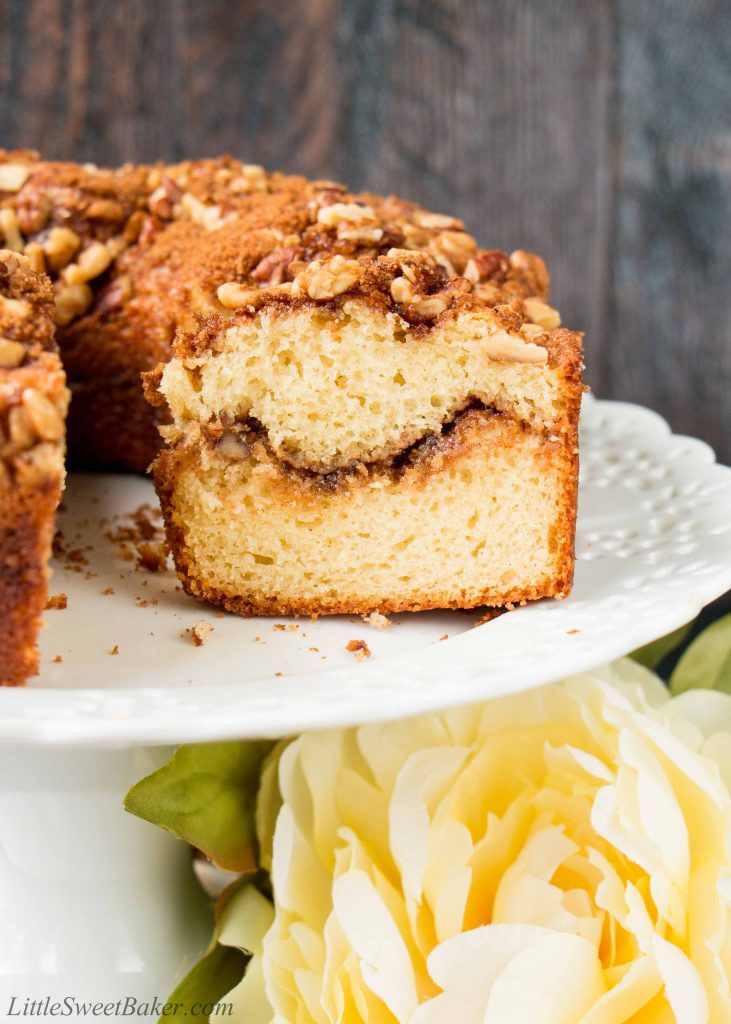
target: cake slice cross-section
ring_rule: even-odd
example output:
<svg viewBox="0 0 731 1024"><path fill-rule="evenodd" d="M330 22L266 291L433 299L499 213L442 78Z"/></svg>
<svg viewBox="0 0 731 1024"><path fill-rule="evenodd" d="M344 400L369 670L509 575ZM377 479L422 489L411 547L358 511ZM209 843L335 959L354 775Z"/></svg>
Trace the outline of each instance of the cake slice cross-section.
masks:
<svg viewBox="0 0 731 1024"><path fill-rule="evenodd" d="M480 249L461 223L398 201L323 192L262 259L218 287L219 307L175 339L172 358L147 377L148 396L173 423L163 429L167 444L152 467L177 568L187 592L237 613L266 615L381 612L502 605L569 593L573 574L578 462L577 426L581 392L581 335L561 328L557 312L546 303L548 276L542 260L525 252L503 253Z"/></svg>

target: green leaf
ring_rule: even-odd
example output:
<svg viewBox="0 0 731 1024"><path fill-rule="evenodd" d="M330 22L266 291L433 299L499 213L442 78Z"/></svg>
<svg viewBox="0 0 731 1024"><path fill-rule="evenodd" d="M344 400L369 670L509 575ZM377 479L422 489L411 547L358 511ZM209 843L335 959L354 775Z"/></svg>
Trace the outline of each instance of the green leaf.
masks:
<svg viewBox="0 0 731 1024"><path fill-rule="evenodd" d="M630 656L636 662L650 669L655 669L663 659L682 644L691 630L693 623L691 622L669 634L647 644L633 652Z"/></svg>
<svg viewBox="0 0 731 1024"><path fill-rule="evenodd" d="M239 949L217 944L197 963L167 1000L168 1009L173 1004L175 1012L164 1013L159 1019L160 1024L188 1024L201 1005L215 1004L239 985L245 974L246 967L250 958Z"/></svg>
<svg viewBox="0 0 731 1024"><path fill-rule="evenodd" d="M210 949L193 968L167 1000L168 1012L159 1017L159 1023L189 1021L197 1012L200 1019L212 1021L227 1017L251 1024L271 1024L272 1009L267 999L262 965L263 939L274 919L274 906L255 886L244 879L238 879L221 894L216 905L216 924ZM208 1018L200 1018L200 1005L215 1007ZM171 1016L170 1005L175 1009Z"/></svg>
<svg viewBox="0 0 731 1024"><path fill-rule="evenodd" d="M698 635L683 654L671 676L670 685L672 693L677 694L690 689L699 688L714 689L731 693L731 613L714 622Z"/></svg>
<svg viewBox="0 0 731 1024"><path fill-rule="evenodd" d="M272 747L270 742L229 742L183 746L178 749L170 762L135 785L125 798L125 808L135 815L161 827L195 846L221 867L232 871L254 873L257 868L257 847L255 827L255 807L263 759Z"/></svg>

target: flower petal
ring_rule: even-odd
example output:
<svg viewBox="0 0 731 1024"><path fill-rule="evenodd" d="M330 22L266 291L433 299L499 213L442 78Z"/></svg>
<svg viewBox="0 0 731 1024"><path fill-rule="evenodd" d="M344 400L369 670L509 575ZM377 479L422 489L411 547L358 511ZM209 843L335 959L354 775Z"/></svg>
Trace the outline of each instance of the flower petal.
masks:
<svg viewBox="0 0 731 1024"><path fill-rule="evenodd" d="M335 914L347 939L360 961L360 968L364 982L386 1005L401 1024L407 1024L418 1003L414 971L408 950L387 908L368 875L361 871L352 871L335 880L333 887L333 902Z"/></svg>

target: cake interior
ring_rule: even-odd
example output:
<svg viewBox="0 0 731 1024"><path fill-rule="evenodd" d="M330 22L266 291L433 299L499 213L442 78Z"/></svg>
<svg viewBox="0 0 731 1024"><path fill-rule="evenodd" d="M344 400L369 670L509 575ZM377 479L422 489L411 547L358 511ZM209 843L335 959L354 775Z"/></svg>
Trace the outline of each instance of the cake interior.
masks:
<svg viewBox="0 0 731 1024"><path fill-rule="evenodd" d="M407 329L399 315L370 309L362 302L350 301L333 310L311 307L286 314L272 309L221 328L217 342L208 350L173 358L163 371L160 389L177 424L218 422L228 426L253 418L264 428L275 456L293 465L324 473L362 461L370 462L391 457L454 419L455 415L476 400L542 431L560 419L563 400L560 374L546 371L547 350L539 345L515 341L488 310L479 310L448 321L429 330ZM491 351L509 358L490 358Z"/></svg>
<svg viewBox="0 0 731 1024"><path fill-rule="evenodd" d="M357 297L335 303L241 309L231 318L212 318L179 344L171 361L148 383L153 400L166 401L174 422L164 430L169 444L152 467L179 573L188 592L244 614L356 613L502 604L569 592L571 581L577 462L575 425L579 391L577 336L566 331L540 332L542 345L509 328L489 309L472 309L420 328Z"/></svg>
<svg viewBox="0 0 731 1024"><path fill-rule="evenodd" d="M318 478L296 470L285 470L263 441L219 449L204 437L175 446L158 457L158 481L188 592L238 612L262 614L393 611L440 607L472 607L567 593L571 582L572 544L573 458L564 440L549 441L543 434L491 410L471 409L461 414L446 433L415 445L404 459Z"/></svg>

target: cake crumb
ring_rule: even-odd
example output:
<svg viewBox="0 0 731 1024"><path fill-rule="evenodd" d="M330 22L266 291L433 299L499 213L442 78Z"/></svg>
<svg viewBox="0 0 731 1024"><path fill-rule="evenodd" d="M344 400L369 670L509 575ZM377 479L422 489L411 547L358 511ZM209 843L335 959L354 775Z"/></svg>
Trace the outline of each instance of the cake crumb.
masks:
<svg viewBox="0 0 731 1024"><path fill-rule="evenodd" d="M381 630L387 630L392 624L391 619L385 615L377 611L372 612L363 616L363 621L372 627Z"/></svg>
<svg viewBox="0 0 731 1024"><path fill-rule="evenodd" d="M53 663L62 663L63 659L61 655L57 654L53 659Z"/></svg>
<svg viewBox="0 0 731 1024"><path fill-rule="evenodd" d="M192 641L194 645L199 647L204 645L210 635L215 629L207 620L201 619L190 630Z"/></svg>
<svg viewBox="0 0 731 1024"><path fill-rule="evenodd" d="M569 635L574 635L580 633L580 629L573 629L566 631L568 636Z"/></svg>
<svg viewBox="0 0 731 1024"><path fill-rule="evenodd" d="M320 649L316 647L312 646L313 647L309 647L308 650L313 652L320 653Z"/></svg>
<svg viewBox="0 0 731 1024"><path fill-rule="evenodd" d="M76 548L69 551L65 554L65 558L71 563L82 565L88 565L88 560L83 552L80 548Z"/></svg>
<svg viewBox="0 0 731 1024"><path fill-rule="evenodd" d="M444 634L438 638L440 642L441 641L444 641L448 639L448 634L446 633Z"/></svg>
<svg viewBox="0 0 731 1024"><path fill-rule="evenodd" d="M118 655L119 653L119 645L115 644L109 653L111 654L109 655Z"/></svg>
<svg viewBox="0 0 731 1024"><path fill-rule="evenodd" d="M285 624L279 623L275 623L272 628L276 631L285 631L287 628Z"/></svg>
<svg viewBox="0 0 731 1024"><path fill-rule="evenodd" d="M355 654L356 660L361 661L371 657L371 652L367 644L364 640L350 640L345 647L347 651Z"/></svg>
<svg viewBox="0 0 731 1024"><path fill-rule="evenodd" d="M67 596L64 592L60 594L49 597L46 607L51 610L63 610L67 608L68 602Z"/></svg>
<svg viewBox="0 0 731 1024"><path fill-rule="evenodd" d="M166 568L168 555L165 543L154 543L145 541L137 544L137 564L142 568L150 572L158 572Z"/></svg>

